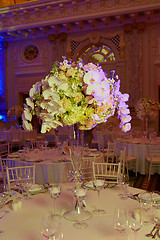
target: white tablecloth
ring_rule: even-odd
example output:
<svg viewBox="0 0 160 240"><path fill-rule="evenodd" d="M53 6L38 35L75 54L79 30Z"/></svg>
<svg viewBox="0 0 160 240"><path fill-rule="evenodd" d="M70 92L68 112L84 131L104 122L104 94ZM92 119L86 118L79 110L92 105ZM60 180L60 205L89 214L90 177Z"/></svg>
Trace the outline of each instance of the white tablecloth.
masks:
<svg viewBox="0 0 160 240"><path fill-rule="evenodd" d="M141 174L146 174L145 169L145 157L149 156L149 147L154 144L145 143L147 144L139 143L130 143L123 141L119 140L121 141L116 141L119 142L117 143L122 145L122 147L127 147L127 155L130 156L135 156L137 159L137 171ZM153 169L152 174L157 173L159 173L160 175L160 168L156 167L157 168Z"/></svg>
<svg viewBox="0 0 160 240"><path fill-rule="evenodd" d="M50 182L54 183L61 182L66 182L69 176L68 174L69 170L72 170L72 165L70 161L70 156L68 155L62 154L61 150L60 152L59 152L54 149L50 151L49 156L47 152L48 151L43 150L43 151L38 150L30 151L30 152L26 154L26 159L25 161L21 161L21 165L31 165L35 164L36 174L36 181L38 184L42 184ZM103 157L101 153L97 154L96 152L91 152L88 157L94 158L95 157L99 157L97 161L101 161L101 156ZM13 159L15 161L19 158ZM10 157L13 157L11 153ZM13 154L14 157L16 155L14 154Z"/></svg>
<svg viewBox="0 0 160 240"><path fill-rule="evenodd" d="M12 130L6 130L0 131L0 139L2 139L6 140L6 141L11 143L13 139L20 139L18 140L22 143L25 143L23 142L27 139L29 139L33 138L34 135L35 137L35 132L33 131L27 131L20 129L14 129Z"/></svg>
<svg viewBox="0 0 160 240"><path fill-rule="evenodd" d="M62 217L60 221L61 221L61 231L63 234L63 240L91 240L115 240L122 239L120 233L116 231L113 227L113 213L115 208L119 207L124 208L128 211L130 209L139 208L139 202L131 199L123 200L119 199L119 193L121 192L120 187L116 187L111 189L105 189L101 191L100 197L101 203L100 201L101 208L105 209L106 213L104 216L97 216L93 215L91 219L87 220L88 226L86 229L77 229L73 228L73 222L67 220ZM32 196L32 200L23 200L21 209L17 211L11 211L3 217L0 221L0 230L4 230L5 232L0 238L2 240L40 240L45 239L40 235L41 227L41 219L43 214L53 209L53 199L49 197L49 193L42 193ZM66 190L70 186L67 184L62 184L62 192L60 198L56 200L56 210L63 215L63 213L69 210L72 210L75 205L75 200L71 191ZM86 200L87 207L86 209L91 212L97 207L97 192L92 190L88 190ZM148 225L144 225L137 233L137 240L144 240L149 238L145 237L145 234L149 233L153 227L153 223ZM132 236L132 232L129 228L126 233L126 240L133 240ZM131 188L130 189L133 193L137 193L141 190L137 189Z"/></svg>

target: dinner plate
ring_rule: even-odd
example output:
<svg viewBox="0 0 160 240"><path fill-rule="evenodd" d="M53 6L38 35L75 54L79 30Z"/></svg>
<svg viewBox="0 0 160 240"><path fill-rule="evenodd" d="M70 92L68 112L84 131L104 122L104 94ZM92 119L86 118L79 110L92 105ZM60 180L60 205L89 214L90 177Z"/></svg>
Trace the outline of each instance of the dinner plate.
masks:
<svg viewBox="0 0 160 240"><path fill-rule="evenodd" d="M138 196L138 198L143 200L146 201L150 201L159 202L160 200L160 194L156 192L151 193L149 192L143 192L144 193L140 193Z"/></svg>
<svg viewBox="0 0 160 240"><path fill-rule="evenodd" d="M92 190L94 189L93 182L91 181L87 182L86 182L82 184L82 187L89 189L93 189ZM118 184L114 183L105 183L104 188L112 188L116 186Z"/></svg>
<svg viewBox="0 0 160 240"><path fill-rule="evenodd" d="M42 190L42 186L37 184L33 184L29 190L29 193L34 194L41 191Z"/></svg>
<svg viewBox="0 0 160 240"><path fill-rule="evenodd" d="M95 148L93 149L89 149L90 152L97 152L97 149Z"/></svg>
<svg viewBox="0 0 160 240"><path fill-rule="evenodd" d="M100 156L100 153L98 152L91 152L91 154L90 152L88 156L90 157L99 156Z"/></svg>
<svg viewBox="0 0 160 240"><path fill-rule="evenodd" d="M11 158L19 158L20 157L19 154L9 154L8 157Z"/></svg>

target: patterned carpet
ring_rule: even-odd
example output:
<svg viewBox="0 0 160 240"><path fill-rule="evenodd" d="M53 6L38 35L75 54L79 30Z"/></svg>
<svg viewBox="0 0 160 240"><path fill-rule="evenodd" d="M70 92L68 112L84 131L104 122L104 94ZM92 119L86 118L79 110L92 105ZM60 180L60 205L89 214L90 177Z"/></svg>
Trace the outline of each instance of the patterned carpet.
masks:
<svg viewBox="0 0 160 240"><path fill-rule="evenodd" d="M149 191L159 191L160 193L160 176L159 174L151 175L150 181L147 179L149 178L144 175L141 175L139 173L135 181L134 182L133 186L137 188L143 189Z"/></svg>

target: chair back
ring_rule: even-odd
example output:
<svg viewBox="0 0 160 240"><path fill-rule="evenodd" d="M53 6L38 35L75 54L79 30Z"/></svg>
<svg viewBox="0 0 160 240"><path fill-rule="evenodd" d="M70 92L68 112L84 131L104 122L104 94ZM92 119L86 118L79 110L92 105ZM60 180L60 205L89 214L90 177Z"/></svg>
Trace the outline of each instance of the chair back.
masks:
<svg viewBox="0 0 160 240"><path fill-rule="evenodd" d="M7 167L11 168L10 167L20 166L20 160L18 159L15 160L7 158L0 158L0 164L2 175L4 187L7 187L7 169L6 171Z"/></svg>
<svg viewBox="0 0 160 240"><path fill-rule="evenodd" d="M120 159L121 169L121 173L124 175L126 171L125 166L126 168L126 157L127 157L126 153L126 149L125 147L122 151L121 149L120 155Z"/></svg>
<svg viewBox="0 0 160 240"><path fill-rule="evenodd" d="M155 157L160 157L160 145L158 144L154 144L156 145L150 145L149 150L148 148L149 151L149 155L148 153L149 157L152 157L150 158Z"/></svg>
<svg viewBox="0 0 160 240"><path fill-rule="evenodd" d="M115 156L116 156L115 152L116 148L116 142L114 142L108 141L108 145L107 154L105 154L105 161L108 162L112 162L113 164L114 160Z"/></svg>
<svg viewBox="0 0 160 240"><path fill-rule="evenodd" d="M93 161L94 163L94 158L88 158L86 159L82 159L82 161L81 170L83 175L82 176L83 182L91 181L92 179L92 173L93 175L92 166Z"/></svg>
<svg viewBox="0 0 160 240"><path fill-rule="evenodd" d="M8 166L6 169L7 173L7 177L8 189L10 192L11 188L14 188L14 184L18 181L26 181L24 180L28 179L32 180L32 183L35 184L35 165L31 165L33 166L27 166L11 167L9 168Z"/></svg>
<svg viewBox="0 0 160 240"><path fill-rule="evenodd" d="M105 145L104 142L104 134L102 132L98 131L97 130L97 135L98 149L99 151L104 152Z"/></svg>
<svg viewBox="0 0 160 240"><path fill-rule="evenodd" d="M10 151L10 146L9 142L3 142L5 143L1 143L0 146L0 157L7 157L9 155Z"/></svg>
<svg viewBox="0 0 160 240"><path fill-rule="evenodd" d="M121 165L120 161L119 163L97 163L93 162L93 179L96 178L101 178L105 179L105 182L110 183L118 183L118 176L120 172L121 168Z"/></svg>

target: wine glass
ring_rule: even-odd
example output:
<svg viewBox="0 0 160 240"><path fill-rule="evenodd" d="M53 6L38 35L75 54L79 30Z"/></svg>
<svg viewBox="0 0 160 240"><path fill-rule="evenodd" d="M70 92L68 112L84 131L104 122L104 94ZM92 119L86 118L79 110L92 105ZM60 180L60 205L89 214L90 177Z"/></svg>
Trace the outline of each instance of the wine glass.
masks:
<svg viewBox="0 0 160 240"><path fill-rule="evenodd" d="M60 233L60 226L61 226L60 222L55 219L53 219L49 214L45 214L42 216L41 227L41 233L44 238L50 240L54 240L59 239Z"/></svg>
<svg viewBox="0 0 160 240"><path fill-rule="evenodd" d="M80 229L83 229L89 226L88 225L86 222L82 221L81 220L81 208L82 202L86 197L86 192L87 190L80 187L76 187L76 189L74 191L74 195L76 199L77 211L77 215L78 221L76 221L73 225L73 227Z"/></svg>
<svg viewBox="0 0 160 240"><path fill-rule="evenodd" d="M119 173L118 176L118 182L121 187L122 191L123 192L119 195L121 199L127 199L128 197L128 188L127 190L128 186L128 183L129 179L128 174Z"/></svg>
<svg viewBox="0 0 160 240"><path fill-rule="evenodd" d="M98 193L98 208L93 210L92 212L97 215L101 215L105 214L105 210L101 209L100 208L100 190L104 188L104 186L105 180L103 179L96 179L96 177L93 181L93 184L94 188Z"/></svg>
<svg viewBox="0 0 160 240"><path fill-rule="evenodd" d="M139 195L139 197L140 201L139 199L141 211L141 217L143 224L147 224L151 222L152 220L151 221L152 215L152 193L150 192L145 192Z"/></svg>
<svg viewBox="0 0 160 240"><path fill-rule="evenodd" d="M23 179L23 184L22 182L23 186L23 190L26 192L26 196L24 198L27 200L31 199L30 195L29 197L29 190L33 184L33 181L30 174L29 173L27 174L25 179Z"/></svg>
<svg viewBox="0 0 160 240"><path fill-rule="evenodd" d="M126 210L125 209L121 209L117 208L114 211L113 221L113 225L116 230L122 234L124 232L125 232L126 229L128 225L127 216Z"/></svg>
<svg viewBox="0 0 160 240"><path fill-rule="evenodd" d="M55 184L53 185L48 189L49 191L49 193L52 199L53 197L54 201L54 209L52 214L51 215L52 218L56 218L57 220L61 218L61 215L57 213L56 212L56 206L55 202L56 204L56 199L60 197L61 191L61 186L59 184Z"/></svg>
<svg viewBox="0 0 160 240"><path fill-rule="evenodd" d="M141 213L140 209L132 209L134 210L130 210L128 216L128 225L130 229L134 232L134 236L135 240L137 239L137 232L141 229L142 225Z"/></svg>
<svg viewBox="0 0 160 240"><path fill-rule="evenodd" d="M3 208L5 204L6 200L6 198L1 192L0 197L0 218L1 220L6 212ZM4 231L2 230L0 230L0 236L4 234Z"/></svg>

